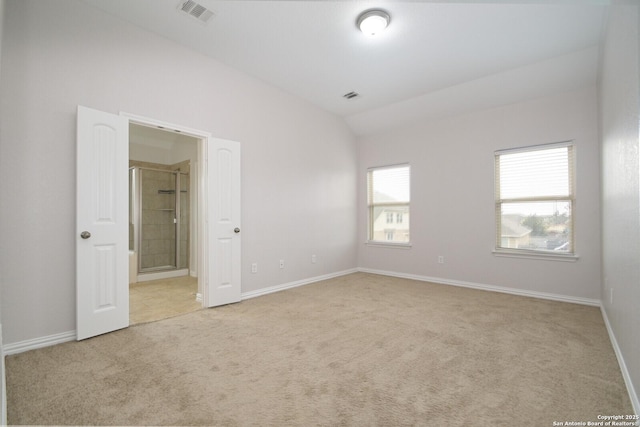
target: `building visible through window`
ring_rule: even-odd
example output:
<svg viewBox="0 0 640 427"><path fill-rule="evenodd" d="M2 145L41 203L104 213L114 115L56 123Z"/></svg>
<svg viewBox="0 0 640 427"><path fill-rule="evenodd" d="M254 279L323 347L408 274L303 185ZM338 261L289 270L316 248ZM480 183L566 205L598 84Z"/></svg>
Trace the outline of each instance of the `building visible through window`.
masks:
<svg viewBox="0 0 640 427"><path fill-rule="evenodd" d="M574 253L573 240L573 210L575 202L574 189L574 145L568 142L530 147L519 149L496 151L495 156L495 170L496 218L497 228L496 245L497 249L532 251L570 254Z"/></svg>
<svg viewBox="0 0 640 427"><path fill-rule="evenodd" d="M369 169L367 178L368 184L368 198L369 220L368 241L373 242L378 242L406 244L410 242L409 216L410 198L410 165L400 165Z"/></svg>

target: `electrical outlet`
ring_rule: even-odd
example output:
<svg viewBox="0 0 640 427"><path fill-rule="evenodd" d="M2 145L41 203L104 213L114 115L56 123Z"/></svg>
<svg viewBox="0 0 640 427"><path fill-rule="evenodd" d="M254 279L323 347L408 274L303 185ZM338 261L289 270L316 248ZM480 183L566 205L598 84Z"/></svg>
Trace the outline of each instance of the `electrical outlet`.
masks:
<svg viewBox="0 0 640 427"><path fill-rule="evenodd" d="M257 273L258 269L258 267L257 263L252 263L251 268L251 273Z"/></svg>
<svg viewBox="0 0 640 427"><path fill-rule="evenodd" d="M317 262L317 258L315 254L311 255L311 261L312 263L316 263Z"/></svg>
<svg viewBox="0 0 640 427"><path fill-rule="evenodd" d="M280 260L279 263L279 268L282 269L285 267L284 260Z"/></svg>
<svg viewBox="0 0 640 427"><path fill-rule="evenodd" d="M436 261L440 264L444 264L445 263L444 258L444 256L438 256L438 260Z"/></svg>

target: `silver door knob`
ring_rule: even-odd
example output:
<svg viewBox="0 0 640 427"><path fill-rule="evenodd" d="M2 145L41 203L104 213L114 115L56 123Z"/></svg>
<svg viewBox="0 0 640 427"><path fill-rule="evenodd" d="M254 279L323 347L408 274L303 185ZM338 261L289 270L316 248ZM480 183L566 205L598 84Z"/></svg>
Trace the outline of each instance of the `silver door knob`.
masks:
<svg viewBox="0 0 640 427"><path fill-rule="evenodd" d="M239 233L240 231L240 229L236 227L234 230L235 233Z"/></svg>
<svg viewBox="0 0 640 427"><path fill-rule="evenodd" d="M83 239L87 239L91 237L91 233L87 231L83 231L80 235L81 238Z"/></svg>

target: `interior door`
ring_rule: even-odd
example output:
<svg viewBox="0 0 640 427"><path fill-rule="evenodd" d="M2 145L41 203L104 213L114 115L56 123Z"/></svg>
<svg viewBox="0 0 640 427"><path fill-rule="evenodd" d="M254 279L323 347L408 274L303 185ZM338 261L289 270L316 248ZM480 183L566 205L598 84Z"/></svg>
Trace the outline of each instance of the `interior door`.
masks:
<svg viewBox="0 0 640 427"><path fill-rule="evenodd" d="M129 326L128 248L128 118L78 106L77 119L77 160L76 243L76 287L77 339L80 340Z"/></svg>
<svg viewBox="0 0 640 427"><path fill-rule="evenodd" d="M207 146L207 210L208 244L206 261L208 282L206 287L205 306L210 307L237 302L241 299L241 233L240 211L241 207L240 192L240 143L231 141L209 138Z"/></svg>

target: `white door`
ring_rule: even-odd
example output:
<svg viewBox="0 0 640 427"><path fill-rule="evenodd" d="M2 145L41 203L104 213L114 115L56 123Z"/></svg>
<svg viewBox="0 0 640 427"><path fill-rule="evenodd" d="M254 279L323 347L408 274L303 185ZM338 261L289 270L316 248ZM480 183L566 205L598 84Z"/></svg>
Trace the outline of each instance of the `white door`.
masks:
<svg viewBox="0 0 640 427"><path fill-rule="evenodd" d="M76 286L77 340L84 339L129 326L128 236L128 119L126 118L79 106L77 117L77 159Z"/></svg>
<svg viewBox="0 0 640 427"><path fill-rule="evenodd" d="M207 198L207 233L208 247L205 253L208 282L205 288L205 306L210 307L237 302L241 300L241 269L240 176L240 144L236 142L209 138L207 142L206 156Z"/></svg>

